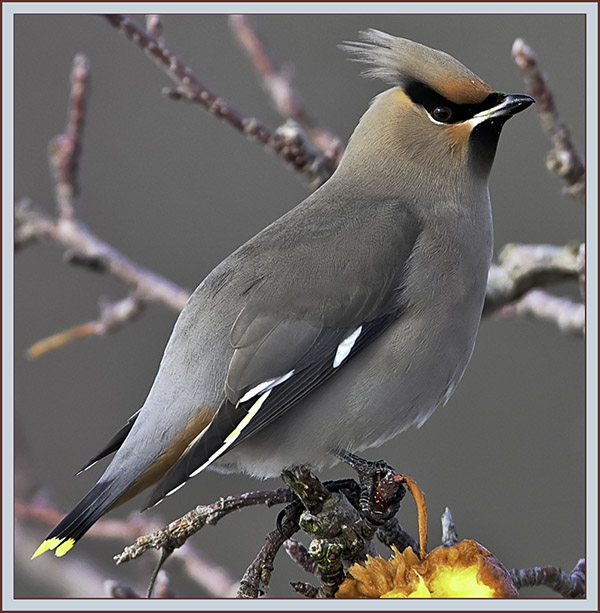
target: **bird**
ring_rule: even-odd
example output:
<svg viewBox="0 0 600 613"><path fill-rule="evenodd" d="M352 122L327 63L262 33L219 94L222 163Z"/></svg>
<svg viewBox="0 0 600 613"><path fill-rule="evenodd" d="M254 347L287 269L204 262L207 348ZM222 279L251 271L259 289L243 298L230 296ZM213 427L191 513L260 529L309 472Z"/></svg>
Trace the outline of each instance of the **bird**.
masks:
<svg viewBox="0 0 600 613"><path fill-rule="evenodd" d="M340 449L353 453L376 447L412 426L420 426L451 397L471 358L480 322L494 243L488 180L503 124L535 102L532 96L497 92L454 57L410 40L371 29L359 33L359 41L339 45L355 60L366 64L365 76L378 78L391 87L378 94L360 119L332 176L297 206L266 227L216 266L194 291L176 321L153 384L143 405L80 472L113 453L114 457L95 485L39 546L32 558L50 550L63 557L102 515L152 486L146 508L152 507L206 469L245 473L258 478L275 477L289 467L306 465L323 471L339 461Z"/></svg>

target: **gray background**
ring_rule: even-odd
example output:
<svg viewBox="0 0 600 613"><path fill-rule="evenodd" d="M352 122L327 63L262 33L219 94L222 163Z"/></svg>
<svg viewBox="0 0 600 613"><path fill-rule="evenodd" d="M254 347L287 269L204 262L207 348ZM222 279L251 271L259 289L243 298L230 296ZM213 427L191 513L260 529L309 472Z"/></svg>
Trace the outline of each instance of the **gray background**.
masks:
<svg viewBox="0 0 600 613"><path fill-rule="evenodd" d="M309 191L282 163L193 105L164 99L159 90L172 83L151 61L99 16L19 16L15 20L15 191L53 212L53 192L46 159L47 142L64 128L69 74L74 53L85 52L92 64L92 89L81 164L82 200L78 215L102 238L138 262L188 288L194 288L212 268L242 242L304 198ZM552 564L569 570L584 553L584 345L581 339L563 336L552 325L516 319L486 319L482 325L472 362L451 401L421 428L410 431L367 456L384 459L419 482L428 499L431 546L440 543L439 517L446 505L452 508L460 536L477 539L510 567ZM46 335L96 317L98 296L120 298L125 290L116 280L64 265L55 245L40 244L15 255L15 398L17 469L34 476L16 492L24 497L40 487L60 510L70 510L101 472L96 468L74 480L71 475L139 408L152 382L176 315L161 306L150 306L136 322L107 337L82 340L33 362L25 359L26 348ZM584 16L549 15L273 15L256 17L275 57L294 66L297 87L311 112L345 141L372 97L385 85L359 78L360 66L348 61L336 44L356 38L358 30L373 27L450 52L501 92L525 91L510 52L515 37L523 37L534 47L548 74L560 108L582 151L584 140ZM491 180L496 249L508 242L563 244L584 237L584 209L560 195L561 183L543 167L548 143L540 130L536 109L530 109L505 126ZM275 127L281 120L267 101L248 62L228 31L226 16L164 16L166 42L207 86L247 113ZM32 562L25 561L48 530L32 523L25 534L17 535L16 596L56 597L65 595L51 577L71 561L99 563L106 577L123 580L141 590L150 567L150 557L117 569L110 559L125 543L84 538L63 561L47 555ZM261 546L279 509L255 509L236 514L196 536L193 542L238 579ZM278 481L260 483L249 477L205 473L159 507L155 514L169 522L194 506L225 495L280 485ZM293 597L288 581L310 579L282 554L277 560L271 596ZM168 567L177 596L204 596L173 564ZM413 532L416 525L414 503L407 499L398 517ZM136 514L143 501L141 496L111 516ZM553 596L549 589L523 591L523 596ZM82 579L79 595L102 596L102 591L89 592ZM349 476L350 470L341 468L323 476Z"/></svg>

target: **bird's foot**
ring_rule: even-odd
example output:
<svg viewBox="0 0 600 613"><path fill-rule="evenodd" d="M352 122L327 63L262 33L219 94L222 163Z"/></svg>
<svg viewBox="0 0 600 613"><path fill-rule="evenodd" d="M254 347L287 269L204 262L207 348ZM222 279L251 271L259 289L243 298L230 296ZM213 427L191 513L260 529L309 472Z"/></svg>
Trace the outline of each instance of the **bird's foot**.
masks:
<svg viewBox="0 0 600 613"><path fill-rule="evenodd" d="M372 462L359 457L345 450L341 449L333 452L338 458L353 468L357 473L360 486L360 494L358 507L363 517L373 524L379 526L384 524L395 515L406 492L403 477L396 472L389 464L382 460Z"/></svg>

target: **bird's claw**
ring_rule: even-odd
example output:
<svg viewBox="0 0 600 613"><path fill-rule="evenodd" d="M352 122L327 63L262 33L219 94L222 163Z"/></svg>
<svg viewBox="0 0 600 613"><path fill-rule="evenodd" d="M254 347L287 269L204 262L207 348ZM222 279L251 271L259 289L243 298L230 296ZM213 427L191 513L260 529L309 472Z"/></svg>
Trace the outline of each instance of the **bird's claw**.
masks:
<svg viewBox="0 0 600 613"><path fill-rule="evenodd" d="M383 525L396 514L406 491L401 477L387 462L380 460L372 462L359 457L345 450L335 450L335 455L354 469L357 473L360 486L359 511L365 519L375 525Z"/></svg>

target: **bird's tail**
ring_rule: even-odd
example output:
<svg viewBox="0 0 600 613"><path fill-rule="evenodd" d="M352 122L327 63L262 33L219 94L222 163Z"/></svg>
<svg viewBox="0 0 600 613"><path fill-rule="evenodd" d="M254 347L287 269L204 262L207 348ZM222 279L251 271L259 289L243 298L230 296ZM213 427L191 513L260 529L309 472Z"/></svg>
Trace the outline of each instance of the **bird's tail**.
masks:
<svg viewBox="0 0 600 613"><path fill-rule="evenodd" d="M101 481L95 485L79 503L52 531L33 554L32 559L49 550L53 550L56 556L60 557L66 554L103 514L107 512L126 488L120 487L114 482Z"/></svg>

